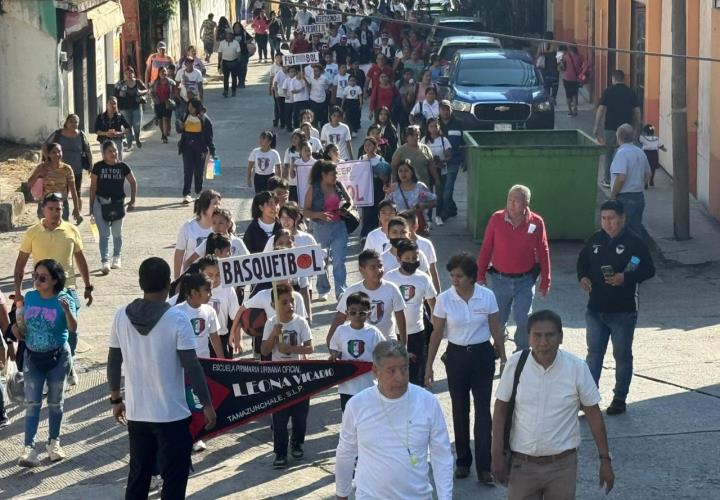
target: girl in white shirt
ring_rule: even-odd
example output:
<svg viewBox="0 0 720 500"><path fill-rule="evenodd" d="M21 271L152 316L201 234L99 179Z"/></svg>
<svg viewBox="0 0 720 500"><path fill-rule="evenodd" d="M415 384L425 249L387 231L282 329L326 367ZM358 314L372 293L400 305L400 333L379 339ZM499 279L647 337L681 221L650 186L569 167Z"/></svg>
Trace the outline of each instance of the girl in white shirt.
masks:
<svg viewBox="0 0 720 500"><path fill-rule="evenodd" d="M246 255L249 253L243 241L234 234L235 228L232 212L227 209L217 208L212 215L212 232L218 234L226 236L230 242L230 247L228 256L237 256ZM186 267L193 263L193 262L211 252L207 252L207 239L199 245L185 263Z"/></svg>
<svg viewBox="0 0 720 500"><path fill-rule="evenodd" d="M434 87L430 87L426 91L425 99L416 103L411 111L411 121L417 115L422 114L426 120L439 117L439 103L436 99L436 91Z"/></svg>
<svg viewBox="0 0 720 500"><path fill-rule="evenodd" d="M319 138L319 131L317 137L313 135L318 130L311 126L311 122L305 122L301 124L300 129L304 135L305 141L307 141L313 154L322 154L323 150L323 146Z"/></svg>
<svg viewBox="0 0 720 500"><path fill-rule="evenodd" d="M267 180L274 175L280 176L281 172L281 161L279 153L274 149L276 146L276 137L273 132L266 130L260 134L259 141L260 147L253 149L248 159L247 180L248 187L254 184L255 194L267 190Z"/></svg>
<svg viewBox="0 0 720 500"><path fill-rule="evenodd" d="M300 157L300 146L301 142L304 142L304 136L302 132L297 130L292 133L290 140L291 144L285 151L283 166L282 177L288 181L291 199L294 190L295 196L297 199L297 179L295 163Z"/></svg>
<svg viewBox="0 0 720 500"><path fill-rule="evenodd" d="M212 231L212 217L215 211L220 206L221 196L218 192L211 190L204 190L194 202L194 208L195 218L184 223L179 232L177 237L174 257L174 277L177 279L187 267L185 263L195 250L198 245L203 242Z"/></svg>
<svg viewBox="0 0 720 500"><path fill-rule="evenodd" d="M342 121L344 115L342 109L338 106L333 106L330 111L330 122L325 124L322 128L321 133L321 140L323 145L334 144L337 146L341 158L345 160L353 160L351 139L352 139L350 128Z"/></svg>
<svg viewBox="0 0 720 500"><path fill-rule="evenodd" d="M304 123L310 123L310 137L320 139L320 134L319 130L312 125L315 121L315 116L314 112L310 109L306 109L301 113L300 118L300 122L301 128Z"/></svg>

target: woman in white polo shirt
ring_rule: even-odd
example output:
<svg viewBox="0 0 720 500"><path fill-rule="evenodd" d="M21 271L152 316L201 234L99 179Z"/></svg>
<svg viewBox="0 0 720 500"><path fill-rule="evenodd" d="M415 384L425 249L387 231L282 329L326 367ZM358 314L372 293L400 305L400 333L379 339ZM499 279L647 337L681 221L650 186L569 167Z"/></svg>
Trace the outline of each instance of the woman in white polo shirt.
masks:
<svg viewBox="0 0 720 500"><path fill-rule="evenodd" d="M451 398L457 459L455 473L456 478L468 477L473 458L469 445L470 439L470 393L472 392L475 414L473 433L475 446L475 466L478 478L483 484L492 485L493 479L490 472L491 424L490 403L496 356L505 362L504 336L499 324L497 301L492 291L476 283L477 267L475 259L467 253L452 256L446 267L451 279L452 286L437 297L432 319L433 331L430 341L425 376L426 386L431 387L433 379L432 366L447 325L448 348L441 358L446 367L448 386Z"/></svg>

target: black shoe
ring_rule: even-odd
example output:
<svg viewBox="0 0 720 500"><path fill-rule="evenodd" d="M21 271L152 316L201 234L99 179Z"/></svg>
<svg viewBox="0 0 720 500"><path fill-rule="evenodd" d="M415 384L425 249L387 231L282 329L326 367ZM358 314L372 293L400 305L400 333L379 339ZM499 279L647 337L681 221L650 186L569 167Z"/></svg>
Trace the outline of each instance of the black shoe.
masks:
<svg viewBox="0 0 720 500"><path fill-rule="evenodd" d="M278 123L277 121L273 121L273 128L277 128L278 127Z"/></svg>
<svg viewBox="0 0 720 500"><path fill-rule="evenodd" d="M142 148L142 144L140 140L137 140L136 143L137 148L141 149Z"/></svg>
<svg viewBox="0 0 720 500"><path fill-rule="evenodd" d="M457 466L455 470L455 478L460 479L467 478L469 475L470 471L470 467L468 466Z"/></svg>
<svg viewBox="0 0 720 500"><path fill-rule="evenodd" d="M235 97L236 95L236 90L233 90L231 95L233 96L231 97Z"/></svg>
<svg viewBox="0 0 720 500"><path fill-rule="evenodd" d="M304 456L304 452L301 444L293 444L295 445L291 445L291 454L293 458L298 459L302 458Z"/></svg>
<svg viewBox="0 0 720 500"><path fill-rule="evenodd" d="M606 410L607 415L616 415L621 414L626 412L626 402L614 399L613 400Z"/></svg>
<svg viewBox="0 0 720 500"><path fill-rule="evenodd" d="M222 95L224 95L222 96L226 98L228 97L228 93L227 91L223 91Z"/></svg>
<svg viewBox="0 0 720 500"><path fill-rule="evenodd" d="M239 85L239 88L245 88L245 83L243 83Z"/></svg>
<svg viewBox="0 0 720 500"><path fill-rule="evenodd" d="M495 486L495 482L493 477L491 473L487 471L484 471L479 473L478 479L480 483L481 484L486 486L493 487Z"/></svg>
<svg viewBox="0 0 720 500"><path fill-rule="evenodd" d="M273 468L276 469L285 469L287 466L287 458L284 456L277 455L275 460L273 462Z"/></svg>

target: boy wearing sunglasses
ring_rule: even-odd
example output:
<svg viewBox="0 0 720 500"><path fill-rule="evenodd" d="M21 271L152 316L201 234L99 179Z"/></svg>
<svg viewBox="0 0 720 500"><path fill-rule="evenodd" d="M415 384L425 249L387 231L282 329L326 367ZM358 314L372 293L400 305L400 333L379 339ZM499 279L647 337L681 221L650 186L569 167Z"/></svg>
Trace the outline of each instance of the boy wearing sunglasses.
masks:
<svg viewBox="0 0 720 500"><path fill-rule="evenodd" d="M349 322L339 326L330 341L329 348L331 361L342 360L373 362L372 353L376 345L384 340L382 333L374 326L365 323L372 309L370 298L365 292L355 292L348 296L346 302L347 308L346 312ZM347 402L352 396L373 385L373 375L371 371L339 385L338 389L342 411L344 412Z"/></svg>

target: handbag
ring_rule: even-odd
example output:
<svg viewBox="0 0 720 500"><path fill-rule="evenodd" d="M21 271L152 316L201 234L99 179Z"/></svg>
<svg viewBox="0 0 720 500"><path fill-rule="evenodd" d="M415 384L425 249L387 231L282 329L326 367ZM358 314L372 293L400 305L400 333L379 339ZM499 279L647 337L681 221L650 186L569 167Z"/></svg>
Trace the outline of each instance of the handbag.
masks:
<svg viewBox="0 0 720 500"><path fill-rule="evenodd" d="M101 207L101 213L104 220L108 222L111 222L122 219L126 214L124 202L124 199L115 200L109 199L104 203L100 197L97 197Z"/></svg>
<svg viewBox="0 0 720 500"><path fill-rule="evenodd" d="M360 217L359 213L352 203L343 186L338 181L336 184L346 202L339 210L340 217L345 223L348 235L354 232L360 226Z"/></svg>
<svg viewBox="0 0 720 500"><path fill-rule="evenodd" d="M510 447L510 435L512 427L512 422L518 386L521 374L528 357L530 353L530 349L524 349L521 354L515 370L512 390L510 399L507 404L506 417L504 431L504 447L503 454L508 472L510 469L512 454Z"/></svg>

